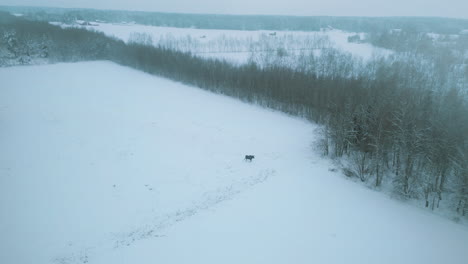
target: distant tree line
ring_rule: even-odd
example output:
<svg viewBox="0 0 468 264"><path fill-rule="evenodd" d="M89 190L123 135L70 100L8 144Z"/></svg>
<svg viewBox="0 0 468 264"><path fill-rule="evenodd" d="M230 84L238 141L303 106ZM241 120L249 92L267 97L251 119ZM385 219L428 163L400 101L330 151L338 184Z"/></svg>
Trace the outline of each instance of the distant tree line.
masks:
<svg viewBox="0 0 468 264"><path fill-rule="evenodd" d="M400 52L408 52L422 54L432 57L439 57L434 59L439 60L448 57L456 58L449 53L454 52L461 54L468 51L468 32L460 34L456 33L457 34L438 34L423 32L412 29L401 29L399 30L385 30L377 32L370 32L363 41L368 42L375 46L384 48Z"/></svg>
<svg viewBox="0 0 468 264"><path fill-rule="evenodd" d="M72 23L77 20L94 21L101 21L110 23L133 22L146 25L190 28L188 27L211 29L263 30L317 31L323 28L332 28L355 32L382 32L394 29L402 29L406 31L429 32L444 34L458 34L461 30L468 29L468 19L421 17L344 17L322 16L286 16L264 15L226 15L204 14L187 14L129 11L107 10L50 8L44 7L0 6L0 10L23 14L28 19L43 21L54 21L68 23Z"/></svg>
<svg viewBox="0 0 468 264"><path fill-rule="evenodd" d="M435 210L440 207L450 208L461 217L468 217L468 101L465 93L468 88L468 66L462 63L449 66L457 73L448 77L440 73L439 61L413 53L403 53L385 58L378 58L368 63L356 62L352 57L333 50L319 56L311 54L295 67L286 67L279 64L259 65L252 63L241 65L233 65L221 60L199 58L190 53L136 43L127 44L99 33L74 28L64 29L44 23L30 22L2 13L0 17L0 50L6 50L17 60L21 54L35 54L49 61L110 60L120 64L195 86L305 118L323 125L323 137L320 143L322 154L347 161L344 167L345 174L377 188L390 187L398 197L422 199L425 207Z"/></svg>
<svg viewBox="0 0 468 264"><path fill-rule="evenodd" d="M102 33L92 32L74 28L62 29L58 27L52 26L46 22L32 22L0 12L0 65L9 66L7 65L27 64L44 61L49 62L70 62L84 60L108 59L107 53L108 47L113 40L107 37Z"/></svg>

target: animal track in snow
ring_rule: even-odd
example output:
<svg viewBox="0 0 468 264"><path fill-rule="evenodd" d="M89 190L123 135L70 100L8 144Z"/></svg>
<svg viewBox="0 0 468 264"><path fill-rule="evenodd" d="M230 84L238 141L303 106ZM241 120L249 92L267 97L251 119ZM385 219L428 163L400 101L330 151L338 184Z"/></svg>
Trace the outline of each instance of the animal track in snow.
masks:
<svg viewBox="0 0 468 264"><path fill-rule="evenodd" d="M231 199L236 195L251 188L256 185L266 181L270 177L275 175L276 171L272 169L266 169L252 177L248 177L237 180L228 185L220 187L214 190L205 192L198 201L196 201L190 206L184 209L180 209L168 214L156 216L152 222L131 231L115 234L104 243L115 249L130 246L136 242L145 239L163 237L166 235L161 234L165 229L189 218L203 211L211 208L223 202ZM90 249L82 250L77 253L64 256L53 259L53 263L58 264L79 264L92 263L91 258ZM148 190L152 190L149 184L144 184Z"/></svg>

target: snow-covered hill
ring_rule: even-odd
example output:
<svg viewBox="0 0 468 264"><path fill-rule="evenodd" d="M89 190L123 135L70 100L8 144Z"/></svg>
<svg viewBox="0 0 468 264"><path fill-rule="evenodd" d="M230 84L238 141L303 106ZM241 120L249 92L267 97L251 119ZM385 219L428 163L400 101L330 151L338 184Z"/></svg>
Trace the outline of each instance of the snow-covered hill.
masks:
<svg viewBox="0 0 468 264"><path fill-rule="evenodd" d="M468 232L467 228L367 189L348 180L332 170L333 166L313 152L316 126L298 119L106 62L88 62L84 63L4 68L0 70L0 263L103 263L411 263L465 263L468 258ZM252 162L243 161L246 154L256 155Z"/></svg>

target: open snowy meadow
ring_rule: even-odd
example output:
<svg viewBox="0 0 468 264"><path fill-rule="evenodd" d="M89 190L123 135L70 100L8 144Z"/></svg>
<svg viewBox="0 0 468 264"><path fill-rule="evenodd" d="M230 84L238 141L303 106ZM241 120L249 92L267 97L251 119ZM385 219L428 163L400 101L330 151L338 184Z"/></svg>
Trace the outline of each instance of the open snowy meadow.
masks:
<svg viewBox="0 0 468 264"><path fill-rule="evenodd" d="M335 170L333 165L314 151L317 127L309 122L117 65L110 62L84 62L78 63L0 68L0 263L11 264L139 263L369 263L439 263L466 264L468 259L468 228L354 183ZM256 155L251 162L243 160L245 155Z"/></svg>
<svg viewBox="0 0 468 264"><path fill-rule="evenodd" d="M148 41L150 37L152 44L159 45L169 48L193 53L200 57L224 59L232 63L242 64L252 60L262 63L262 57L269 56L276 57L279 49L284 51L285 58L292 57L289 63L294 64L296 59L294 55L307 54L311 52L318 55L322 49L334 48L350 54L357 58L368 60L374 57L387 56L393 52L367 43L353 43L348 41L348 37L356 35L364 37L364 33L349 32L333 29L324 29L320 31L290 31L244 30L207 29L189 28L183 28L152 26L129 23L101 23L93 22L92 25L85 26L73 25L74 26L102 32L109 36L115 37L126 42L132 41L143 42ZM51 24L67 27L71 26L56 22Z"/></svg>

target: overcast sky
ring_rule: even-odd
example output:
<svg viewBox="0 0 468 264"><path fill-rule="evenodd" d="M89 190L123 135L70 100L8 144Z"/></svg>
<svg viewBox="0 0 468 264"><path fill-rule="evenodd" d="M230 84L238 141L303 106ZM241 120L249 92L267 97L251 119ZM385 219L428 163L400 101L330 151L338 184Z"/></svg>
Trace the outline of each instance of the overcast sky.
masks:
<svg viewBox="0 0 468 264"><path fill-rule="evenodd" d="M250 14L308 15L360 16L434 16L468 18L468 0L285 0L281 1L263 0L152 0L0 0L0 5L18 5L41 6L68 7L135 10L169 12L192 13Z"/></svg>

